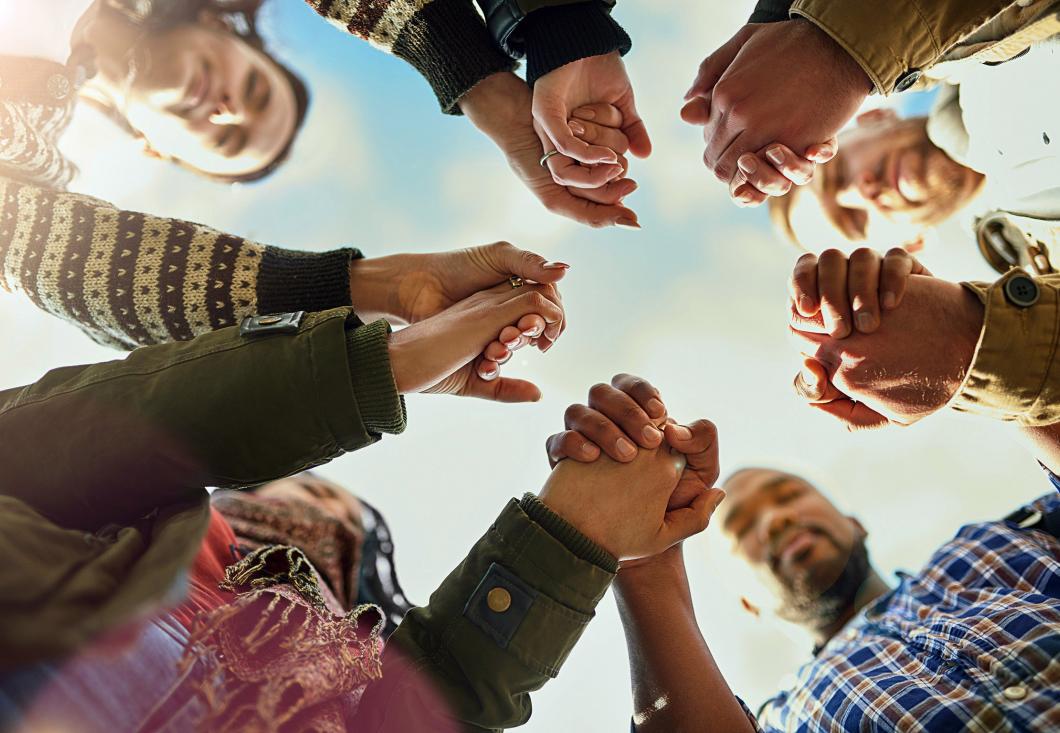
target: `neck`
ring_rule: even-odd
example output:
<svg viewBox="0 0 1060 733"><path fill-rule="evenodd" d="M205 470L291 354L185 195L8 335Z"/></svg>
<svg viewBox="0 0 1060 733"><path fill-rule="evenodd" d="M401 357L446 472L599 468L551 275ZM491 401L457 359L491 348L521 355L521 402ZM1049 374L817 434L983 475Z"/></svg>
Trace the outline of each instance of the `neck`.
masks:
<svg viewBox="0 0 1060 733"><path fill-rule="evenodd" d="M824 645L836 634L858 613L866 606L892 589L874 569L870 568L870 572L856 594L853 603L832 623L820 628L812 628L815 644L819 647Z"/></svg>

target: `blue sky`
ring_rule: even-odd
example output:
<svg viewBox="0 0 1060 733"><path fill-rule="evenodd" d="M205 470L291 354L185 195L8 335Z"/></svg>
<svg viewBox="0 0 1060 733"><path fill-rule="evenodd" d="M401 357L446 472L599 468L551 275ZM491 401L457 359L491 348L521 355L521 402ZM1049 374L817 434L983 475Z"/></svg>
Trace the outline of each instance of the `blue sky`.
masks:
<svg viewBox="0 0 1060 733"><path fill-rule="evenodd" d="M563 286L571 327L549 355L520 355L508 371L538 381L546 398L533 406L503 406L438 397L412 397L408 433L334 462L324 472L385 511L395 531L399 572L413 600L423 601L512 496L539 489L549 468L542 447L546 435L561 429L563 408L618 371L635 372L653 380L680 419L712 418L720 427L723 471L761 461L818 477L870 530L870 546L881 571L916 567L963 522L1003 516L1023 500L1050 491L1033 464L997 425L946 414L910 429L852 436L797 402L790 389L795 359L785 337L785 282L796 254L772 238L764 212L737 209L701 164L699 131L676 118L682 96L703 57L737 30L752 3L622 0L615 14L635 39L627 63L657 152L632 170L642 187L630 200L644 223L643 231L591 231L545 213L508 171L500 154L463 119L442 116L428 87L412 68L327 25L299 0L271 0L263 21L275 48L307 77L316 92L306 128L287 167L264 183L228 189L143 157L92 111L81 110L66 145L84 171L74 187L129 208L192 219L272 244L315 250L353 244L370 255L449 249L504 239L574 265ZM704 632L733 688L752 704L765 699L808 654L806 638L773 620L754 621L739 609L738 594L750 587L746 573L725 558L725 549L710 530L687 546L695 600ZM526 731L624 731L630 710L624 643L610 596L559 678L535 697L535 714ZM50 367L117 357L14 297L6 297L0 317L12 357L0 364L3 385L31 382ZM964 234L959 234L927 262L937 273L956 277L985 277Z"/></svg>

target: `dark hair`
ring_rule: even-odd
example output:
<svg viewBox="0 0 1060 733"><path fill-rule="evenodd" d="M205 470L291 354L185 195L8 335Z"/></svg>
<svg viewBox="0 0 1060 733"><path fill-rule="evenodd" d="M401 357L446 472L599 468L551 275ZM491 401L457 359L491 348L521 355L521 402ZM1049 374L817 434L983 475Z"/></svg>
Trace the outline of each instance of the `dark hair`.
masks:
<svg viewBox="0 0 1060 733"><path fill-rule="evenodd" d="M236 175L226 175L207 173L178 161L174 161L211 179L228 183L245 183L260 180L271 174L288 158L306 117L310 99L309 90L302 78L268 51L257 29L257 14L265 0L106 0L108 7L125 16L131 21L146 28L160 30L183 24L196 24L200 12L213 13L223 20L233 35L267 57L278 69L290 85L296 104L295 123L289 140L274 159L258 170ZM117 108L94 99L90 101L132 136L137 134Z"/></svg>

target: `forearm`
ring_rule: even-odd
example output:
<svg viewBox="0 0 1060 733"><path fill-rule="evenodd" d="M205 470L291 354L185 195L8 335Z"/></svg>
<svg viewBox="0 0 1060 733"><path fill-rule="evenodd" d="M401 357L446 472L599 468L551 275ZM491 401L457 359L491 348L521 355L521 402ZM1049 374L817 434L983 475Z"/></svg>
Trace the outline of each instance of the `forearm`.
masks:
<svg viewBox="0 0 1060 733"><path fill-rule="evenodd" d="M515 69L515 63L494 44L481 17L470 0L433 0L412 4L394 0L354 3L329 0L306 0L310 6L331 23L344 31L370 42L374 46L403 59L415 68L430 84L444 112L450 114L459 113L458 100L483 79L496 72Z"/></svg>
<svg viewBox="0 0 1060 733"><path fill-rule="evenodd" d="M323 253L297 252L264 245L194 223L123 210L98 199L31 186L0 177L0 282L6 290L24 292L38 307L74 323L99 343L124 348L186 340L216 329L238 324L246 315L302 310L317 311L350 305L349 264L361 254L353 248Z"/></svg>
<svg viewBox="0 0 1060 733"><path fill-rule="evenodd" d="M1056 475L1060 475L1060 422L1051 425L1038 427L1025 427L1019 429L1020 439L1038 461Z"/></svg>
<svg viewBox="0 0 1060 733"><path fill-rule="evenodd" d="M399 432L404 426L404 410L390 371L385 323L359 327L347 308L305 316L296 333L240 334L239 328L222 329L190 341L137 349L122 361L53 370L33 385L0 393L0 464L5 466L4 493L21 500L61 526L93 530L107 523L130 523L159 507L181 503L201 495L203 486L238 487L257 484L303 470L377 441L381 432Z"/></svg>
<svg viewBox="0 0 1060 733"><path fill-rule="evenodd" d="M634 723L638 733L708 732L733 733L756 730L745 709L730 690L703 637L696 621L683 560L679 549L670 551L666 561L620 569L615 585L615 594L626 637L635 710Z"/></svg>

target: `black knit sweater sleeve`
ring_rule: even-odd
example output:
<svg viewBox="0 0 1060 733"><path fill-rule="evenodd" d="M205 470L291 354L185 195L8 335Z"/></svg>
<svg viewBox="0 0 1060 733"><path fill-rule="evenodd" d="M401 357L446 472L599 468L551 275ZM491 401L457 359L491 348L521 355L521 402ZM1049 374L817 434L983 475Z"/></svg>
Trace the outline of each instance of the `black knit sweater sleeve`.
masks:
<svg viewBox="0 0 1060 733"><path fill-rule="evenodd" d="M520 27L526 51L527 69L527 81L532 85L541 77L559 67L583 58L610 53L617 50L624 56L632 47L630 36L612 17L602 2L588 2L542 8L527 15Z"/></svg>
<svg viewBox="0 0 1060 733"><path fill-rule="evenodd" d="M759 0L748 22L753 23L764 23L788 20L790 16L790 9L794 0Z"/></svg>

